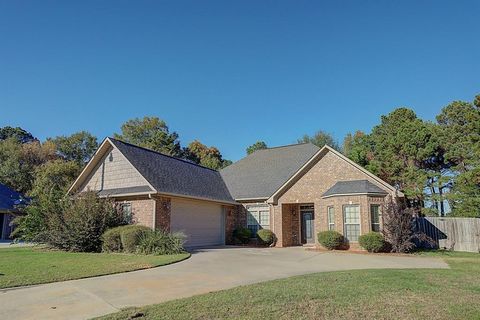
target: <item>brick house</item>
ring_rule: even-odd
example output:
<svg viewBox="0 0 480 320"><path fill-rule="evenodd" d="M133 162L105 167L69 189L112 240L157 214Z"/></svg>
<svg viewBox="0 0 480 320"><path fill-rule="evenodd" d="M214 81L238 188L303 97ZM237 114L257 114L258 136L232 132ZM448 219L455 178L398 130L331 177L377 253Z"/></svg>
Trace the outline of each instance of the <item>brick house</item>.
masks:
<svg viewBox="0 0 480 320"><path fill-rule="evenodd" d="M132 217L132 222L142 224L152 228L184 232L187 236L187 246L199 246L220 245L231 242L233 230L240 227L248 227L253 233L262 228L271 229L278 238L276 245L280 247L300 245L316 245L316 233L325 230L335 230L343 234L353 247L360 235L380 228L381 205L390 197L396 199L404 196L401 192L328 146L320 148L312 144L299 144L259 150L220 171L209 169L185 160L175 158L111 138L106 138L70 189L69 194L93 189L102 197L110 197L120 204L125 214Z"/></svg>

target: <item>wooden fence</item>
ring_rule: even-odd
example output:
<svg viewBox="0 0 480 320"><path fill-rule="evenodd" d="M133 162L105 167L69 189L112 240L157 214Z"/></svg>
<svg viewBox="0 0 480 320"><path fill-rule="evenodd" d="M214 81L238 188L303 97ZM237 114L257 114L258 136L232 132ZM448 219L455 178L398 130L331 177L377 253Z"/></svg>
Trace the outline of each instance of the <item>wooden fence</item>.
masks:
<svg viewBox="0 0 480 320"><path fill-rule="evenodd" d="M480 218L455 218L433 217L423 217L421 218L416 218L416 226L419 231L423 232L434 240L435 244L421 243L420 246L446 249L456 251L480 252Z"/></svg>

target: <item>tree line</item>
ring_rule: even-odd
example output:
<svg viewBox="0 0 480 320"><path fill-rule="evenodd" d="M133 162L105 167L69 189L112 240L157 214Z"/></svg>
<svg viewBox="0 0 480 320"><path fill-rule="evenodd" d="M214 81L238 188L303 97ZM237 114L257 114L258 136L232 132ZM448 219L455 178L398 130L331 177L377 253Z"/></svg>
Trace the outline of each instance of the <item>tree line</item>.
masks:
<svg viewBox="0 0 480 320"><path fill-rule="evenodd" d="M442 108L434 121L425 121L418 117L412 109L402 107L380 117L380 123L372 128L370 133L359 131L347 134L341 146L331 134L320 130L312 136L306 135L296 141L302 143L309 142L321 147L326 144L341 152L352 160L405 193L407 205L420 215L438 215L443 216L448 213L454 216L473 217L480 217L480 95L476 95L472 102L455 101ZM259 141L246 149L248 154L267 147L265 142Z"/></svg>
<svg viewBox="0 0 480 320"><path fill-rule="evenodd" d="M321 130L312 135L305 135L296 141L300 143L310 142L320 147L327 144L341 152L354 161L405 193L407 206L423 215L444 215L448 213L457 216L480 217L480 94L472 102L454 101L440 110L434 122L420 119L410 108L398 108L386 115L382 115L379 122L369 133L358 131L348 134L341 145L331 134ZM67 136L59 136L40 141L23 128L0 127L0 182L34 198L53 193L63 194L98 147L98 139L88 132L83 131ZM213 146L208 147L196 139L186 146L181 145L178 133L170 131L165 121L155 117L130 119L122 125L119 133L114 134L115 138L172 156L181 158L217 170L229 165L231 161L223 158L219 149ZM268 147L264 141L257 141L246 149L247 155Z"/></svg>

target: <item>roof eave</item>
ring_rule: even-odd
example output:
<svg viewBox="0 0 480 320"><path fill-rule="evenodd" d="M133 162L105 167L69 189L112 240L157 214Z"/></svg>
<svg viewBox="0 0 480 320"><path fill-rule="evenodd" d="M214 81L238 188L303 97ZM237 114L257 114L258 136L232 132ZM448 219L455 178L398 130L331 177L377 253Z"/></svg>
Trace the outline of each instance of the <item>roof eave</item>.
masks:
<svg viewBox="0 0 480 320"><path fill-rule="evenodd" d="M263 201L267 201L269 197L267 196L263 197L255 197L239 198L235 198L235 201L242 202L246 202Z"/></svg>

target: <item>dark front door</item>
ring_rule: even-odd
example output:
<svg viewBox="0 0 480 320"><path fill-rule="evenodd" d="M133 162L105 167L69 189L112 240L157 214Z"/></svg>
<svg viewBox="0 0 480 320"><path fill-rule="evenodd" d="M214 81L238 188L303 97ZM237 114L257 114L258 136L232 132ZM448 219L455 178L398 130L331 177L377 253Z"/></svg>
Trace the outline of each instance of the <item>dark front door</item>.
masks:
<svg viewBox="0 0 480 320"><path fill-rule="evenodd" d="M301 233L302 239L301 239L303 244L310 243L314 243L314 215L313 210L307 210L303 211L302 209L301 216Z"/></svg>

